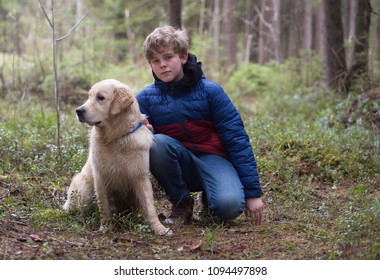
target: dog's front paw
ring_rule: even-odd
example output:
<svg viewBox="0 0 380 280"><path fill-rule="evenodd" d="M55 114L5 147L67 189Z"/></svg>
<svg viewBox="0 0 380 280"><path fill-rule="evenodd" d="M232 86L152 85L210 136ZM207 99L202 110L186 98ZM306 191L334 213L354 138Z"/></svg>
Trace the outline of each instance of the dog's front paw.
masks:
<svg viewBox="0 0 380 280"><path fill-rule="evenodd" d="M162 227L156 228L154 229L155 235L162 236L169 236L173 234L173 231L169 228L167 228L163 226Z"/></svg>

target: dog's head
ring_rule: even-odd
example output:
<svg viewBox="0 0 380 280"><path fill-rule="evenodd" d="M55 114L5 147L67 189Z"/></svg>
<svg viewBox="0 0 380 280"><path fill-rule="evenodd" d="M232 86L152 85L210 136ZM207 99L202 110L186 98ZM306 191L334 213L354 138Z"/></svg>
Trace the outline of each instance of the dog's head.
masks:
<svg viewBox="0 0 380 280"><path fill-rule="evenodd" d="M89 98L84 104L76 109L76 113L79 121L91 125L99 126L106 122L111 118L126 110L129 106L135 102L135 98L128 86L116 80L110 79L103 80L93 85L89 92Z"/></svg>

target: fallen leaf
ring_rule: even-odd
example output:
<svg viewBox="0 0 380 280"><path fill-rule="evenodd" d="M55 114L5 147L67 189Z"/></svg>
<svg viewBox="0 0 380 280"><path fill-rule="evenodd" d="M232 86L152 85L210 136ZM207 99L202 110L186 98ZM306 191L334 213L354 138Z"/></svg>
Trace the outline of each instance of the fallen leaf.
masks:
<svg viewBox="0 0 380 280"><path fill-rule="evenodd" d="M127 243L135 243L140 244L144 243L142 242L141 241L126 237L119 237L121 238L116 238L115 237L114 242L118 242L126 244Z"/></svg>
<svg viewBox="0 0 380 280"><path fill-rule="evenodd" d="M184 247L182 246L177 249L178 252L182 252L184 249Z"/></svg>
<svg viewBox="0 0 380 280"><path fill-rule="evenodd" d="M190 247L190 251L192 251L199 250L201 246L202 242L203 241L199 241L198 243L193 246Z"/></svg>
<svg viewBox="0 0 380 280"><path fill-rule="evenodd" d="M66 241L67 244L71 247L83 247L84 245L84 244L80 242L70 241Z"/></svg>
<svg viewBox="0 0 380 280"><path fill-rule="evenodd" d="M42 242L43 240L40 236L35 234L31 234L30 237L34 242Z"/></svg>

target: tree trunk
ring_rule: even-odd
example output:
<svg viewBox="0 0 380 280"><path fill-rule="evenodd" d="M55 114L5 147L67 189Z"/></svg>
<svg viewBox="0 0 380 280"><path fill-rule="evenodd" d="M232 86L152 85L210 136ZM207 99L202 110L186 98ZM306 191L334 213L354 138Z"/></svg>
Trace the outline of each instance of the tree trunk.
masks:
<svg viewBox="0 0 380 280"><path fill-rule="evenodd" d="M376 50L374 57L375 58L373 59L380 60L380 16L377 16L376 29L376 46L375 50ZM380 0L378 0L377 3L377 11L379 11L380 7Z"/></svg>
<svg viewBox="0 0 380 280"><path fill-rule="evenodd" d="M7 44L8 40L8 31L7 29L8 27L6 19L8 14L6 10L0 5L0 19L3 24L2 23L2 28L1 33L2 31L1 38L2 38L0 47L1 57L2 60L5 61L5 56L8 50ZM6 92L8 89L5 78L4 73L5 63L1 63L0 68L0 95L2 98L2 94Z"/></svg>
<svg viewBox="0 0 380 280"><path fill-rule="evenodd" d="M135 34L136 33L132 32L130 21L130 10L126 9L125 10L125 19L126 31L129 45L130 55L134 63L137 64L138 60L138 54L137 56L136 45Z"/></svg>
<svg viewBox="0 0 380 280"><path fill-rule="evenodd" d="M78 22L83 16L84 15L83 10L83 4L82 0L77 0L76 3L76 22ZM87 53L86 48L82 48L81 54L81 58L82 62L81 63L81 67L82 75L85 75L86 69L85 65L86 67ZM78 32L80 34L73 34L75 39L85 38L86 36L85 32L87 31L83 28Z"/></svg>
<svg viewBox="0 0 380 280"><path fill-rule="evenodd" d="M170 25L176 28L180 28L182 27L181 20L181 12L182 0L170 0Z"/></svg>
<svg viewBox="0 0 380 280"><path fill-rule="evenodd" d="M261 10L257 11L259 15L260 21L259 28L260 32L259 43L259 63L264 64L271 59L275 59L279 63L281 62L280 39L280 0L264 0L262 3Z"/></svg>
<svg viewBox="0 0 380 280"><path fill-rule="evenodd" d="M350 70L350 75L351 79L356 79L368 73L368 65L369 45L369 41L370 19L371 11L370 0L360 0L357 4L357 11L355 24L354 41L354 48L353 61L352 66Z"/></svg>
<svg viewBox="0 0 380 280"><path fill-rule="evenodd" d="M341 0L323 0L322 2L324 14L324 29L325 43L324 52L325 80L329 89L338 91L339 92L345 92L348 90L347 69L345 59L345 55L341 9Z"/></svg>
<svg viewBox="0 0 380 280"><path fill-rule="evenodd" d="M215 65L218 65L219 60L220 56L219 54L220 38L220 2L219 0L215 0L212 12L212 20L210 24L210 29L209 34L212 36L214 45L213 46L214 51L213 53L214 61Z"/></svg>
<svg viewBox="0 0 380 280"><path fill-rule="evenodd" d="M199 19L200 17L199 22L198 32L201 38L203 37L204 24L205 4L205 0L201 0L201 5Z"/></svg>
<svg viewBox="0 0 380 280"><path fill-rule="evenodd" d="M224 40L224 55L225 57L224 66L228 68L232 66L236 66L237 62L237 18L235 14L236 12L236 1L232 0L224 0L223 5L223 13L224 17L223 18Z"/></svg>
<svg viewBox="0 0 380 280"><path fill-rule="evenodd" d="M252 5L251 1L247 0L245 2L244 21L244 48L243 57L242 61L245 63L249 62L251 49L252 43L251 25L251 9Z"/></svg>
<svg viewBox="0 0 380 280"><path fill-rule="evenodd" d="M304 8L303 10L304 5L303 1L296 0L291 1L292 5L289 10L289 36L288 57L297 57L299 49L303 48L302 40L304 39L303 35L304 31Z"/></svg>
<svg viewBox="0 0 380 280"><path fill-rule="evenodd" d="M305 4L304 23L304 32L303 49L308 50L312 49L313 29L313 11L312 0L305 0Z"/></svg>
<svg viewBox="0 0 380 280"><path fill-rule="evenodd" d="M256 5L260 5L254 3L250 0L246 0L245 6L244 17L245 15L244 22L244 47L243 62L246 63L250 61L257 62L258 60L258 45L259 31L257 27L259 23L259 18L256 11L258 9Z"/></svg>
<svg viewBox="0 0 380 280"><path fill-rule="evenodd" d="M346 44L346 58L347 68L349 69L351 66L353 62L354 53L355 35L357 14L358 2L360 0L350 0L348 1L344 1L346 2L345 7L345 13L347 14L345 17L345 24L347 24L345 27L345 38L347 43Z"/></svg>
<svg viewBox="0 0 380 280"><path fill-rule="evenodd" d="M281 24L280 19L281 19L280 15L281 9L281 4L280 0L272 0L273 2L273 7L274 11L273 18L273 34L272 34L274 49L274 53L275 59L277 63L282 63L283 59L281 51L281 39L280 35L281 33Z"/></svg>
<svg viewBox="0 0 380 280"><path fill-rule="evenodd" d="M260 10L257 10L258 13L260 18L259 27L259 47L258 52L259 50L259 55L258 60L259 64L263 64L267 62L268 60L272 58L272 54L270 50L272 49L272 47L270 43L270 33L269 26L270 18L272 17L271 12L272 14L273 9L271 6L272 2L267 0L263 0L261 4Z"/></svg>
<svg viewBox="0 0 380 280"><path fill-rule="evenodd" d="M323 59L325 51L324 50L325 43L324 42L326 38L324 36L325 33L324 28L325 28L324 23L324 16L322 4L318 4L320 5L316 8L316 19L314 36L314 47L313 47L321 59Z"/></svg>

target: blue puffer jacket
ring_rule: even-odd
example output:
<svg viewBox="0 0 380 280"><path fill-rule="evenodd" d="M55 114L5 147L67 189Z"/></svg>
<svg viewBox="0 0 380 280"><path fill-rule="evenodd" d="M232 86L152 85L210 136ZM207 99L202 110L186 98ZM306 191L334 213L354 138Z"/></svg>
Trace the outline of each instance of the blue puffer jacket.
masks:
<svg viewBox="0 0 380 280"><path fill-rule="evenodd" d="M196 62L196 57L189 54L189 58L184 67L185 76L182 81L171 83L165 83L161 81L153 74L155 78L155 83L143 89L137 96L141 112L146 115L155 132L167 135L176 139L195 154L202 153L208 153L220 155L230 160L236 169L244 188L246 198L260 197L262 193L254 155L240 115L223 89L217 84L206 79L202 71L200 62Z"/></svg>

